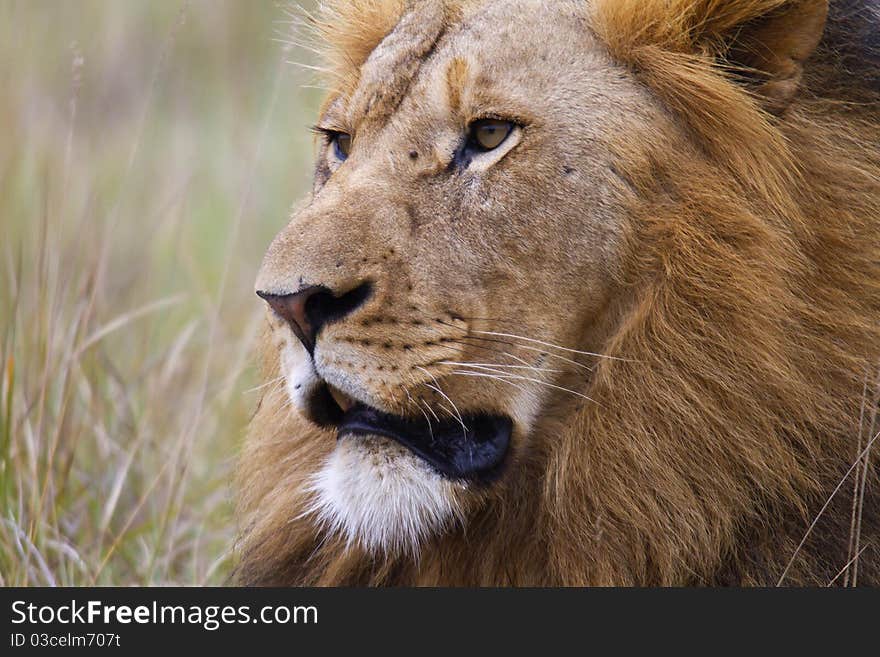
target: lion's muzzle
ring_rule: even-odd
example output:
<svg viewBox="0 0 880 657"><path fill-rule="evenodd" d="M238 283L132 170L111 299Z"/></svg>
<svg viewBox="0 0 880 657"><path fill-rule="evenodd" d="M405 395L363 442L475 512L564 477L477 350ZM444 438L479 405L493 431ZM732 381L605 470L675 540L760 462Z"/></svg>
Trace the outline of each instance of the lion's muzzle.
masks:
<svg viewBox="0 0 880 657"><path fill-rule="evenodd" d="M317 376L304 400L303 414L317 425L336 428L338 438L379 436L390 439L405 447L447 479L489 481L499 473L511 441L512 423L509 417L485 413L458 414L431 422L429 418L397 415L378 409L352 397L319 375L314 366L316 344L321 330L331 323L341 321L365 304L373 292L372 283L364 282L345 292L336 294L324 286L308 286L295 293L286 295L258 289L257 294L265 300L275 315L287 325L305 349L311 376Z"/></svg>

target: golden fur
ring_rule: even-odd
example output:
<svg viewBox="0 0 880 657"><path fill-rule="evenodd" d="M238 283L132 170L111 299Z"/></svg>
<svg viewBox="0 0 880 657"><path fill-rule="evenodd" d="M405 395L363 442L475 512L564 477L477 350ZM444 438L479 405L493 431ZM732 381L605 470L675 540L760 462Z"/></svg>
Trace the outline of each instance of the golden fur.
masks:
<svg viewBox="0 0 880 657"><path fill-rule="evenodd" d="M570 371L554 383L584 393L592 403L558 391L542 400L530 432L519 433L504 476L487 490L458 492L462 518L422 543L418 555L371 551L316 523L309 482L334 445L333 434L297 419L282 388L269 386L251 425L240 465L240 582L247 584L342 585L536 585L819 584L853 582L855 533L859 534L858 583L880 584L880 494L875 457L866 469L856 458L875 434L880 344L880 104L877 39L851 25L878 19L870 2L833 2L824 40L807 60L825 2L778 0L597 0L558 3L595 35L601 54L635 91L621 101L635 118L627 130L609 127L603 142L613 156L614 217L623 217L620 234L598 231L590 244L622 255L595 277L597 291L576 328L545 307L548 289L577 290L577 280L535 278L534 293L524 284L523 316L537 313L531 337L612 356L593 360L587 380ZM390 82L380 97L363 91L376 71L364 64L411 6L401 0L329 2L319 28L327 43L334 90L327 102L363 106L377 124L404 108L411 81ZM355 199L377 169L358 174L339 169L288 232L322 220L331 206L345 215L321 227L342 242L341 252L357 251L356 238L346 241L355 212L327 195ZM449 34L493 2L444 2L439 15L425 8L427 29ZM803 38L780 55L755 57L756 41L739 50L745 38L766 39L781 23L789 36L803 26ZM288 254L323 253L323 242L297 250L294 233L282 233L263 266L279 277ZM405 236L365 247L363 267L381 273L383 260L406 253ZM279 378L279 329L271 326L261 344L267 382ZM419 190L376 187L385 207L419 202ZM544 177L536 160L532 194L553 198L554 177ZM472 71L457 58L446 79L453 89L462 89ZM533 271L534 253L523 253L513 273L492 285L514 285L518 271ZM472 388L451 388L456 401L479 398ZM381 357L384 369L405 362L406 353ZM425 60L439 38L414 46ZM537 229L525 240L552 240ZM581 112L577 97L561 100ZM534 62L535 78L549 63ZM422 262L429 273L444 264ZM412 307L428 307L422 295ZM454 311L443 321L458 324ZM573 212L561 200L559 213Z"/></svg>

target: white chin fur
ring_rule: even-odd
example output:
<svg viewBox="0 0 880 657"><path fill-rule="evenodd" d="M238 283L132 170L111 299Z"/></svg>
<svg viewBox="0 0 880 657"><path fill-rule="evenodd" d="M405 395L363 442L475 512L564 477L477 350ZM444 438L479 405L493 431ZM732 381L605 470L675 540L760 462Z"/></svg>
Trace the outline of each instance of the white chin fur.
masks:
<svg viewBox="0 0 880 657"><path fill-rule="evenodd" d="M444 531L456 520L461 520L461 511L454 491L465 486L444 479L418 458L400 445L381 437L346 436L340 439L323 467L313 478L311 489L316 499L309 510L328 531L340 534L351 544L358 544L370 552L391 554L404 553L417 554L422 541Z"/></svg>

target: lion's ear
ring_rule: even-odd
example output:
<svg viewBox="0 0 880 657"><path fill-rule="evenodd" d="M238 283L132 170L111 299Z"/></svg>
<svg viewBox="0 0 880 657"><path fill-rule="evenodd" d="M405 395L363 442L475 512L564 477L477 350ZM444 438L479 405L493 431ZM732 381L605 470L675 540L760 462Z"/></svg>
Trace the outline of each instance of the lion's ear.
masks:
<svg viewBox="0 0 880 657"><path fill-rule="evenodd" d="M593 27L616 56L639 67L647 63L658 50L680 54L712 57L721 66L730 68L760 98L768 111L780 113L788 106L797 91L805 62L821 41L828 9L828 0L591 0Z"/></svg>
<svg viewBox="0 0 880 657"><path fill-rule="evenodd" d="M723 40L726 50L722 55L733 66L750 89L760 98L768 111L778 114L785 110L797 93L805 63L821 41L828 10L828 0L803 0L796 2L779 3L779 7L738 26ZM722 7L738 3L715 2L716 6Z"/></svg>

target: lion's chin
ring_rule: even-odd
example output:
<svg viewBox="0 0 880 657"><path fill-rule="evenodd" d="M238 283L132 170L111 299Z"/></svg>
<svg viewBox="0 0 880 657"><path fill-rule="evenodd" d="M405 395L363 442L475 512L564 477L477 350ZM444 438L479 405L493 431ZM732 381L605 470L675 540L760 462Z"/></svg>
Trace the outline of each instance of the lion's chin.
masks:
<svg viewBox="0 0 880 657"><path fill-rule="evenodd" d="M465 490L467 484L446 479L407 449L383 436L340 436L335 448L320 471L313 478L311 488L314 500L309 510L326 531L342 536L351 545L357 545L372 553L397 554L402 553L417 554L424 541L443 532L464 516L456 493Z"/></svg>

